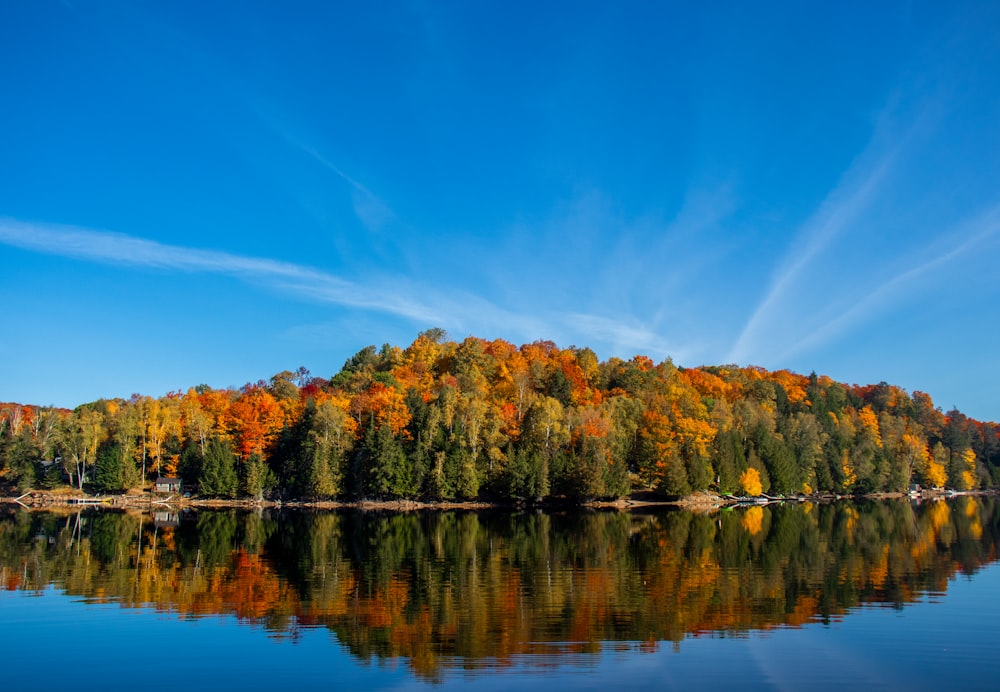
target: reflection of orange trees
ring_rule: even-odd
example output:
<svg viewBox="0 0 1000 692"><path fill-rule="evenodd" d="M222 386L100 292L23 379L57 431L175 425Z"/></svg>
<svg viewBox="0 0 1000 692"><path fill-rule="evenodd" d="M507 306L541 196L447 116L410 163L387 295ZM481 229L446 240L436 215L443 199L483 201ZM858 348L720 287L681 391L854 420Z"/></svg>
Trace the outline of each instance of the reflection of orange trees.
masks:
<svg viewBox="0 0 1000 692"><path fill-rule="evenodd" d="M236 555L229 573L213 585L229 608L239 617L256 621L268 614L282 609L280 604L284 603L282 586L275 577L273 570L259 555L251 555L240 549Z"/></svg>
<svg viewBox="0 0 1000 692"><path fill-rule="evenodd" d="M843 513L843 518L845 531L850 541L853 542L854 532L857 527L859 514L858 510L854 507L850 506L845 506Z"/></svg>
<svg viewBox="0 0 1000 692"><path fill-rule="evenodd" d="M915 565L920 566L925 560L933 558L940 544L946 545L950 543L951 525L951 513L949 505L944 502L932 502L922 517L917 527L917 537L909 550Z"/></svg>
<svg viewBox="0 0 1000 692"><path fill-rule="evenodd" d="M936 531L939 532L950 524L950 520L951 512L949 504L944 502L935 502L931 504L930 509L927 514L932 528Z"/></svg>
<svg viewBox="0 0 1000 692"><path fill-rule="evenodd" d="M691 527L678 527L681 532L660 531L660 526L646 527L657 539L656 561L644 571L644 593L643 632L636 633L643 639L667 639L678 642L687 632L699 632L711 627L718 614L709 613L714 594L738 592L738 575L724 572L712 551L702 547L691 561L685 558L685 552L694 545L686 545L691 534L683 530ZM702 518L693 518L694 523Z"/></svg>
<svg viewBox="0 0 1000 692"><path fill-rule="evenodd" d="M743 527L751 536L755 536L760 533L762 527L764 512L763 508L759 506L753 506L746 510L741 521Z"/></svg>
<svg viewBox="0 0 1000 692"><path fill-rule="evenodd" d="M285 618L297 614L299 607L296 592L278 578L269 562L260 555L249 554L243 550L234 551L230 564L205 568L182 568L175 562L167 564L156 558L153 545L143 548L139 564L134 573L134 589L129 600L130 604L139 605L150 602L162 608L195 615L232 614L243 620L258 623L270 618Z"/></svg>
<svg viewBox="0 0 1000 692"><path fill-rule="evenodd" d="M1000 525L996 499L962 498L954 503L780 506L753 507L705 517L679 512L657 514L527 515L499 519L474 514L353 518L334 514L285 518L282 530L275 530L268 516L219 515L191 524L165 529L126 515L105 517L98 528L85 520L38 517L37 524L19 527L0 521L0 583L6 588L38 588L51 581L73 593L196 615L225 614L281 632L305 626L327 627L358 657L407 660L417 674L432 680L447 666L503 666L536 655L597 651L610 641L675 642L707 632L743 632L839 617L864 602L904 603L929 589L943 589L957 568L971 570L996 557Z"/></svg>
<svg viewBox="0 0 1000 692"><path fill-rule="evenodd" d="M577 573L574 580L576 588L586 595L575 602L569 626L569 640L579 642L593 642L595 632L603 631L609 615L609 605L615 602L615 587L607 568L589 568Z"/></svg>
<svg viewBox="0 0 1000 692"><path fill-rule="evenodd" d="M821 603L819 599L811 595L801 595L796 598L794 605L786 618L786 624L791 627L801 627L816 620L816 616L821 610Z"/></svg>
<svg viewBox="0 0 1000 692"><path fill-rule="evenodd" d="M966 520L961 532L965 534L974 541L979 541L983 533L983 529L980 518L982 510L976 497L964 497L959 500L959 508Z"/></svg>
<svg viewBox="0 0 1000 692"><path fill-rule="evenodd" d="M402 615L408 600L408 582L400 576L394 576L384 588L377 589L367 595L357 594L352 604L352 617L356 618L363 626L371 628L381 628L390 627L394 622L395 618Z"/></svg>
<svg viewBox="0 0 1000 692"><path fill-rule="evenodd" d="M17 569L16 571L5 566L0 568L0 587L7 591L16 591L21 589L24 585L22 578L23 570Z"/></svg>
<svg viewBox="0 0 1000 692"><path fill-rule="evenodd" d="M867 570L867 581L870 586L875 589L883 589L889 576L890 567L889 560L889 544L883 546L881 554L875 558Z"/></svg>

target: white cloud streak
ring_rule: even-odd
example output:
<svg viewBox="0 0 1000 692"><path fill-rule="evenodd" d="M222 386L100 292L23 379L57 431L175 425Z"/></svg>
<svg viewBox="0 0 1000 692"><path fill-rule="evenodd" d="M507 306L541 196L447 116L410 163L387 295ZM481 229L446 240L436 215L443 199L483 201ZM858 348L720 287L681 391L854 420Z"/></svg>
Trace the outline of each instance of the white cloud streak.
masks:
<svg viewBox="0 0 1000 692"><path fill-rule="evenodd" d="M938 246L945 245L951 248L894 276L867 293L864 298L856 302L848 309L788 348L782 356L789 357L835 338L853 326L868 320L905 289L912 286L930 274L964 255L981 247L983 243L1000 231L1000 205L996 205L946 236L932 248L928 248L925 254L932 254Z"/></svg>
<svg viewBox="0 0 1000 692"><path fill-rule="evenodd" d="M388 223L399 219L390 207L368 188L313 148L302 143L283 130L274 126L284 140L297 149L304 153L343 180L350 186L352 193L353 208L356 216L369 231L378 232Z"/></svg>
<svg viewBox="0 0 1000 692"><path fill-rule="evenodd" d="M227 275L250 281L261 281L306 297L350 307L376 310L419 321L433 322L445 316L431 306L389 291L363 286L310 267L267 259L240 256L224 252L180 247L121 234L60 225L30 223L9 219L0 219L0 242L27 250L111 264L189 272L201 272Z"/></svg>
<svg viewBox="0 0 1000 692"><path fill-rule="evenodd" d="M797 282L813 260L863 212L885 177L892 159L891 154L864 171L851 171L845 178L854 182L844 182L823 202L818 211L804 226L785 264L774 277L765 296L756 308L734 344L728 359L733 362L741 362L757 353L762 336L779 316L788 297L794 293Z"/></svg>
<svg viewBox="0 0 1000 692"><path fill-rule="evenodd" d="M936 113L933 104L928 104L911 119L908 127L902 128L892 117L892 108L887 108L877 123L869 143L844 174L836 186L826 197L812 216L801 226L788 250L784 262L773 276L765 296L758 304L733 345L727 360L740 363L763 356L763 348L773 349L774 329L794 323L804 325L817 311L816 305L800 306L798 300L801 280L805 277L817 258L846 232L863 220L865 214L882 194L894 172L895 164L910 148L914 139L922 134Z"/></svg>
<svg viewBox="0 0 1000 692"><path fill-rule="evenodd" d="M554 326L566 323L563 315L548 319L506 310L477 295L451 290L446 293L396 277L373 279L370 284L356 283L313 268L293 263L238 255L220 251L181 247L121 234L70 226L29 222L0 217L0 243L30 251L119 266L223 275L288 293L301 299L382 313L410 320L423 327L440 326L458 333L473 333L477 330L506 333L531 339L550 337ZM612 320L601 319L606 331L614 329ZM637 332L636 338L645 344L649 338Z"/></svg>
<svg viewBox="0 0 1000 692"><path fill-rule="evenodd" d="M550 337L561 331L565 337L594 337L608 340L616 349L637 348L657 348L661 343L653 333L634 325L624 325L611 318L585 314L537 316L503 308L478 295L452 290L446 292L408 282L401 277L389 277L366 284L356 283L313 268L293 263L237 255L220 251L181 247L121 234L72 226L29 222L0 217L0 243L30 251L119 266L181 272L218 274L285 292L301 299L382 313L410 320L424 327L439 326L457 333L502 333L530 340Z"/></svg>
<svg viewBox="0 0 1000 692"><path fill-rule="evenodd" d="M587 335L592 338L608 343L614 353L629 356L640 354L661 358L668 355L676 360L684 361L688 354L673 347L659 334L640 324L626 324L616 320L596 315L573 313L565 316L565 325L576 333Z"/></svg>

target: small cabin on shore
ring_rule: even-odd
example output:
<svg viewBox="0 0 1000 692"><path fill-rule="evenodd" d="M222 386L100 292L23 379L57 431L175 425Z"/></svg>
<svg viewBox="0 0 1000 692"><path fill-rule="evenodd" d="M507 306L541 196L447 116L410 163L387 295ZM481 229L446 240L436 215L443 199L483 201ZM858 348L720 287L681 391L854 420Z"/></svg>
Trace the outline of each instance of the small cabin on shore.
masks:
<svg viewBox="0 0 1000 692"><path fill-rule="evenodd" d="M177 493L181 492L181 479L168 477L158 477L155 482L154 487L154 491L157 493Z"/></svg>

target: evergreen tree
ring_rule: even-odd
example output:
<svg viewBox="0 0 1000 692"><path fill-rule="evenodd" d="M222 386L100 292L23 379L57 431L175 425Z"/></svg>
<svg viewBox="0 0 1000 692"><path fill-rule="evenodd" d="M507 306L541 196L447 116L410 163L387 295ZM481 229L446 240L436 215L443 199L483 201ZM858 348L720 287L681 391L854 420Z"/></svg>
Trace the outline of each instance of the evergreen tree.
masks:
<svg viewBox="0 0 1000 692"><path fill-rule="evenodd" d="M727 430L718 434L714 442L714 451L713 458L719 493L731 494L737 492L739 485L739 479L741 471L746 468L747 463L745 451L740 434L735 430Z"/></svg>
<svg viewBox="0 0 1000 692"><path fill-rule="evenodd" d="M117 491L122 490L123 472L121 460L121 445L107 440L98 450L95 469L95 486L104 491Z"/></svg>
<svg viewBox="0 0 1000 692"><path fill-rule="evenodd" d="M506 470L506 481L503 488L503 494L512 499L524 499L535 500L545 498L549 493L548 463L546 455L541 450L528 446L519 446L514 452Z"/></svg>
<svg viewBox="0 0 1000 692"><path fill-rule="evenodd" d="M196 487L201 476L204 462L204 458L201 451L201 446L197 441L189 440L182 450L178 466L178 474L185 486L191 488Z"/></svg>
<svg viewBox="0 0 1000 692"><path fill-rule="evenodd" d="M767 470L770 481L770 488L777 493L786 494L799 491L801 484L797 478L797 470L793 453L776 434L772 433L763 426L759 426L754 430L753 441L754 449Z"/></svg>
<svg viewBox="0 0 1000 692"><path fill-rule="evenodd" d="M416 496L417 485L412 472L412 468L400 441L392 432L387 423L377 427L370 426L363 442L356 455L355 462L359 494L363 496L384 499Z"/></svg>
<svg viewBox="0 0 1000 692"><path fill-rule="evenodd" d="M229 441L213 437L209 441L206 447L206 452L199 483L201 493L205 495L232 498L236 498L238 487L238 479L236 469L236 456Z"/></svg>
<svg viewBox="0 0 1000 692"><path fill-rule="evenodd" d="M251 455L243 466L243 490L247 497L260 501L263 497L265 492L271 489L274 485L275 476L261 454L255 453Z"/></svg>
<svg viewBox="0 0 1000 692"><path fill-rule="evenodd" d="M13 482L20 492L25 492L36 486L36 465L40 458L40 450L27 428L11 436L5 435L0 435L0 471L6 470L7 479Z"/></svg>
<svg viewBox="0 0 1000 692"><path fill-rule="evenodd" d="M471 499L477 497L480 487L480 481L474 458L468 449L460 446L458 447L454 458L457 466L457 480L455 490L457 496L462 498Z"/></svg>

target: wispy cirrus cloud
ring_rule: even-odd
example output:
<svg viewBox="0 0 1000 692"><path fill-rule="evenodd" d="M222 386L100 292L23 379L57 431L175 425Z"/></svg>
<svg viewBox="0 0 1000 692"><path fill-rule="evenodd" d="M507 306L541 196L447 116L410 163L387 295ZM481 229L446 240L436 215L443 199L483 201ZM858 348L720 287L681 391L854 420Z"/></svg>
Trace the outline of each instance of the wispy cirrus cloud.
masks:
<svg viewBox="0 0 1000 692"><path fill-rule="evenodd" d="M186 272L200 272L227 275L249 282L263 283L316 300L352 307L375 310L419 321L432 322L446 318L439 309L393 290L359 284L307 266L263 258L248 257L219 251L182 247L122 234L70 226L26 222L8 218L0 220L0 243L37 252L124 266L143 267Z"/></svg>
<svg viewBox="0 0 1000 692"><path fill-rule="evenodd" d="M706 300L694 307L692 301L707 276L733 248L719 231L740 203L730 185L691 187L676 211L667 216L660 208L630 217L601 189L585 188L569 199L554 205L544 217L519 221L496 234L467 244L458 255L470 257L468 264L477 267L484 280L537 313L539 304L547 307L549 330L538 335L564 344L573 343L604 349L607 355L628 356L640 353L659 358L669 356L680 362L705 361L712 331L700 310Z"/></svg>
<svg viewBox="0 0 1000 692"><path fill-rule="evenodd" d="M396 213L367 187L349 175L339 167L314 149L299 142L285 133L284 138L293 146L297 148L312 158L346 182L351 187L354 212L363 225L371 231L378 232L388 223L397 220Z"/></svg>
<svg viewBox="0 0 1000 692"><path fill-rule="evenodd" d="M608 344L612 353L626 356L640 354L661 357L670 356L676 360L685 361L689 355L686 351L672 344L659 333L633 320L623 321L593 314L572 313L565 315L563 322L563 330L572 331L577 338L585 339L584 344L594 340Z"/></svg>
<svg viewBox="0 0 1000 692"><path fill-rule="evenodd" d="M375 277L371 282L359 283L304 265L219 251L177 246L123 234L65 225L30 222L0 217L0 244L35 252L118 266L178 272L218 274L288 294L298 299L382 313L406 319L424 327L440 326L458 333L508 334L511 338L538 339L560 333L566 338L580 338L591 331L617 348L647 348L658 343L655 335L639 327L602 316L580 314L568 315L556 310L548 315L504 308L477 294L422 285L397 276Z"/></svg>
<svg viewBox="0 0 1000 692"><path fill-rule="evenodd" d="M856 325L871 319L874 315L927 278L927 276L964 256L983 247L985 243L1000 232L1000 203L943 236L930 247L925 248L923 255L932 258L910 264L910 268L895 275L866 292L863 298L853 303L850 308L830 319L821 327L811 332L785 349L784 356L792 356L835 338Z"/></svg>
<svg viewBox="0 0 1000 692"><path fill-rule="evenodd" d="M302 139L291 132L272 114L273 108L254 103L261 100L246 95L244 99L250 109L271 131L292 148L305 155L347 184L350 191L354 214L369 231L379 233L388 224L399 221L398 216L387 203L367 186L351 175L316 148L306 143Z"/></svg>
<svg viewBox="0 0 1000 692"><path fill-rule="evenodd" d="M880 120L869 143L842 176L835 187L795 234L783 260L777 267L765 292L732 346L727 360L738 362L761 358L765 350L773 352L776 335L784 342L789 339L789 330L805 332L815 332L814 320L826 305L806 304L801 300L803 282L810 278L817 261L836 241L863 222L867 213L885 192L899 161L933 116L933 109L928 107L913 117L907 127L899 127L887 110Z"/></svg>
<svg viewBox="0 0 1000 692"><path fill-rule="evenodd" d="M823 203L818 211L803 227L787 256L784 264L774 275L767 291L755 309L732 347L728 361L741 362L756 355L764 341L770 341L768 335L776 321L792 318L787 312L789 299L794 297L797 284L815 258L852 223L856 221L867 206L887 173L892 159L891 154L862 171L853 171L847 176L849 181L841 184Z"/></svg>

